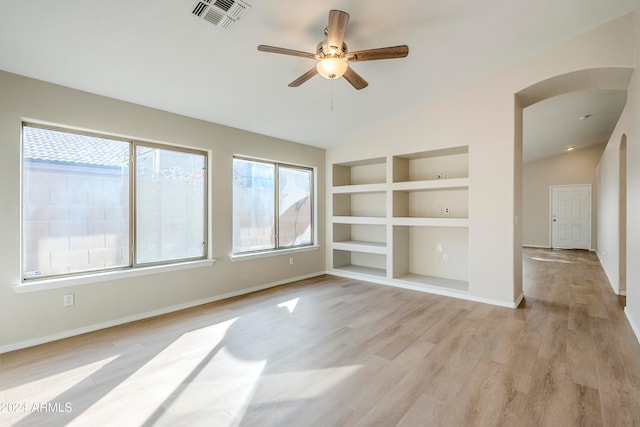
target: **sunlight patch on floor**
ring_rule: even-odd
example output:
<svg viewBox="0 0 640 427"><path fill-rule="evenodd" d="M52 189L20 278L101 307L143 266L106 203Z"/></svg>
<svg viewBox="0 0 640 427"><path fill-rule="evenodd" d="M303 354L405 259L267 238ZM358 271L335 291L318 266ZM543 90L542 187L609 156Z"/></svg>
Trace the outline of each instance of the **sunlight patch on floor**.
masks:
<svg viewBox="0 0 640 427"><path fill-rule="evenodd" d="M58 397L73 388L86 388L87 390L96 385L90 380L90 376L119 357L119 355L115 355L110 357L79 366L76 365L77 361L75 361L73 367L69 369L63 370L56 374L44 377L38 377L33 381L26 382L16 386L3 390L3 398L0 402L19 402L20 405L24 405L24 411L18 411L3 415L11 416L10 420L3 417L3 422L9 422L12 424L30 415L33 407L48 402L59 401Z"/></svg>
<svg viewBox="0 0 640 427"><path fill-rule="evenodd" d="M190 419L195 422L205 420L214 426L231 426L241 419L249 406L253 401L254 394L261 380L261 376L268 363L268 360L249 360L237 358L223 347L216 355L198 374L191 383L183 385L179 396L173 401L159 420L159 425L174 425L178 422L183 423Z"/></svg>
<svg viewBox="0 0 640 427"><path fill-rule="evenodd" d="M171 401L173 396L181 390L185 381L191 381L202 364L206 365L212 356L214 361L221 343L228 329L238 319L234 318L208 327L195 330L184 334L174 341L142 366L110 390L101 399L94 403L79 417L75 420L81 425L93 425L92 421L98 423L102 420L107 419L111 420L114 425L142 425L147 419L155 414L166 402ZM135 410L120 413L113 411L113 407L130 407L135 406ZM145 399L138 399L132 400L130 396L145 396ZM206 341L202 338L206 334Z"/></svg>
<svg viewBox="0 0 640 427"><path fill-rule="evenodd" d="M289 311L289 313L293 313L299 300L299 298L295 298L288 301L278 304L277 307L283 308L287 308Z"/></svg>
<svg viewBox="0 0 640 427"><path fill-rule="evenodd" d="M120 356L116 355L104 359L65 370L61 370L59 373L45 377L39 377L35 380L31 382L27 382L20 385L6 389L6 398L11 401L26 402L24 401L45 402L54 398L69 389L75 386L100 369Z"/></svg>
<svg viewBox="0 0 640 427"><path fill-rule="evenodd" d="M573 264L571 263L573 262L564 260L556 259L548 259L536 257L530 257L532 260L545 262L562 263L569 264Z"/></svg>

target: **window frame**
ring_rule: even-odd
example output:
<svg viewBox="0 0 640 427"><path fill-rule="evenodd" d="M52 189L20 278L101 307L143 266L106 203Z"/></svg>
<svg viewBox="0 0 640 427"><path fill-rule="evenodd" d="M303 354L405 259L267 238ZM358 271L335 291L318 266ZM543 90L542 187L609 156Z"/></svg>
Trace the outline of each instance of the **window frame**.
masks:
<svg viewBox="0 0 640 427"><path fill-rule="evenodd" d="M56 288L66 286L59 283L65 281L83 283L91 283L104 280L105 276L114 274L118 277L135 276L166 269L173 270L213 264L216 260L210 258L210 229L209 206L211 199L209 192L210 166L210 152L206 150L165 143L154 142L141 139L120 136L112 134L23 120L21 124L20 143L20 249L20 284L36 288L38 283L44 284L43 289ZM129 205L128 214L128 247L129 257L127 265L97 269L30 277L25 277L25 235L24 198L25 194L24 169L25 162L24 151L24 127L35 128L65 133L125 142L129 144L128 163L128 201ZM136 153L139 146L164 150L195 154L203 156L203 229L202 256L179 258L150 262L138 263L136 242L137 234L137 204L136 200L137 192L137 172Z"/></svg>
<svg viewBox="0 0 640 427"><path fill-rule="evenodd" d="M239 252L234 251L233 235L232 240L231 260L281 254L313 249L317 248L316 211L316 167L308 166L259 158L243 155L234 154L231 161L240 160L268 164L274 166L274 191L273 195L274 199L274 248L251 250ZM302 244L283 246L280 245L279 214L280 195L279 190L279 176L280 167L302 170L310 172L311 178L309 193L310 203L310 242ZM232 189L232 212L235 206L235 200ZM232 231L235 230L235 219L232 213ZM233 188L233 177L232 179L232 186Z"/></svg>

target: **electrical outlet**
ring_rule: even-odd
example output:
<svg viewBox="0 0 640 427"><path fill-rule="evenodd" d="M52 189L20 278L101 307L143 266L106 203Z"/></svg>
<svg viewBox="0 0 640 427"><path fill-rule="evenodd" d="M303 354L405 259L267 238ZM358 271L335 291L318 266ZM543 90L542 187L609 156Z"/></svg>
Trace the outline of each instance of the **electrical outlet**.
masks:
<svg viewBox="0 0 640 427"><path fill-rule="evenodd" d="M450 213L450 209L449 207L445 207L443 208L443 212L445 215L449 215Z"/></svg>
<svg viewBox="0 0 640 427"><path fill-rule="evenodd" d="M294 264L294 259L295 258L291 257L289 259L289 264L292 265Z"/></svg>
<svg viewBox="0 0 640 427"><path fill-rule="evenodd" d="M436 246L437 253L438 252L440 253L443 252L443 247L441 243L438 243Z"/></svg>
<svg viewBox="0 0 640 427"><path fill-rule="evenodd" d="M445 263L446 262L449 260L448 254L444 254L442 255L442 259Z"/></svg>
<svg viewBox="0 0 640 427"><path fill-rule="evenodd" d="M67 307L68 306L73 306L75 302L74 299L74 294L65 294L63 298L63 306Z"/></svg>

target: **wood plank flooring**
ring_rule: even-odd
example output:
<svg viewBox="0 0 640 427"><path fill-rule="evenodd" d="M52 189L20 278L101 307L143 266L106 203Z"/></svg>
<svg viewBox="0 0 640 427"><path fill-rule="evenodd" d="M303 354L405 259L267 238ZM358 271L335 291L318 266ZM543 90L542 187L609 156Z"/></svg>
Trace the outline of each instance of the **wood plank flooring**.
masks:
<svg viewBox="0 0 640 427"><path fill-rule="evenodd" d="M526 249L524 259L525 303L515 310L329 276L324 276L245 296L2 355L0 359L0 425L33 426L495 426L640 426L640 347L623 314L624 301L614 295L595 256L587 252Z"/></svg>

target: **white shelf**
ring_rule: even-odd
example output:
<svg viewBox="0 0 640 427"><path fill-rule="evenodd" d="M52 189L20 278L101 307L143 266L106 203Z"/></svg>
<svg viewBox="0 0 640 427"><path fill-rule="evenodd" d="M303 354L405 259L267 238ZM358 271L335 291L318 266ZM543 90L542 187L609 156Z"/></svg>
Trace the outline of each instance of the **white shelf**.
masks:
<svg viewBox="0 0 640 427"><path fill-rule="evenodd" d="M391 190L396 191L413 191L430 190L453 189L465 189L469 187L469 178L455 178L451 179L444 179L430 180L412 181L396 182L391 185Z"/></svg>
<svg viewBox="0 0 640 427"><path fill-rule="evenodd" d="M468 292L469 286L467 281L456 280L438 277L413 274L412 273L403 276L394 278L395 280L433 287L444 288L448 290L463 292Z"/></svg>
<svg viewBox="0 0 640 427"><path fill-rule="evenodd" d="M468 227L469 223L469 218L432 218L410 217L396 217L391 220L392 225L411 226L440 227Z"/></svg>
<svg viewBox="0 0 640 427"><path fill-rule="evenodd" d="M366 184L352 185L348 185L333 187L332 191L335 194L346 194L369 193L385 193L388 185L379 183L377 184Z"/></svg>
<svg viewBox="0 0 640 427"><path fill-rule="evenodd" d="M334 270L338 272L342 272L351 273L359 275L365 275L386 278L386 270L384 269L354 265L345 265L347 266L335 267L334 266Z"/></svg>
<svg viewBox="0 0 640 427"><path fill-rule="evenodd" d="M351 216L333 216L333 223L350 224L357 224L380 225L387 225L387 217L373 217Z"/></svg>
<svg viewBox="0 0 640 427"><path fill-rule="evenodd" d="M341 241L333 243L333 248L340 250L362 252L369 253L380 254L387 255L387 248L385 243L374 242L360 241Z"/></svg>

